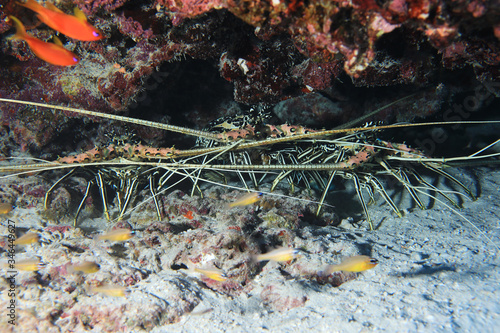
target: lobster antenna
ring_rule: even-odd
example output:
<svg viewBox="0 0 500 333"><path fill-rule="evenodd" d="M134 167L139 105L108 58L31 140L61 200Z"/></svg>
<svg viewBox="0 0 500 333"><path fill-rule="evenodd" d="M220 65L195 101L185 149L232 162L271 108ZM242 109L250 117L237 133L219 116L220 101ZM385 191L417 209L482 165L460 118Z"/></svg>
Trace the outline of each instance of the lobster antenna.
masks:
<svg viewBox="0 0 500 333"><path fill-rule="evenodd" d="M414 96L418 93L413 93L413 94L403 97L397 100L383 106L369 113L351 121L338 126L334 128L334 129L338 130L348 128L360 123L373 116L379 113L385 109L391 106L410 98Z"/></svg>
<svg viewBox="0 0 500 333"><path fill-rule="evenodd" d="M198 130L172 125L154 122L140 119L136 119L124 116L101 113L102 112L91 111L83 109L61 106L49 105L49 104L18 100L0 98L0 101L4 102L28 105L46 108L51 108L56 110L72 112L80 114L103 118L118 121L155 128L197 137L201 137L220 142L221 140L216 134L204 131Z"/></svg>

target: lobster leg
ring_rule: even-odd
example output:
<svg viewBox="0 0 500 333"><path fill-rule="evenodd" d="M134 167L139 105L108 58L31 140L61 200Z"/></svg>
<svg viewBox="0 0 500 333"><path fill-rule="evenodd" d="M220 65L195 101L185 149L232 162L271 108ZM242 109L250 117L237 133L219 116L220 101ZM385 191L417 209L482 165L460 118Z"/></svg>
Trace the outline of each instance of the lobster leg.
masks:
<svg viewBox="0 0 500 333"><path fill-rule="evenodd" d="M316 216L319 216L323 207L323 204L331 184L337 172L336 170L335 170L331 172L327 183L323 191L318 207L316 212Z"/></svg>
<svg viewBox="0 0 500 333"><path fill-rule="evenodd" d="M99 171L96 176L96 181L100 192L101 198L103 205L104 212L107 220L109 221L111 220L108 207L107 199L107 195L105 186L106 186L103 180L102 173L103 172Z"/></svg>
<svg viewBox="0 0 500 333"><path fill-rule="evenodd" d="M133 178L131 182L130 183L130 179L127 179L126 193L125 194L123 206L120 211L118 218L119 222L122 219L129 204L133 193L135 192L137 186L138 180L138 176L137 176Z"/></svg>
<svg viewBox="0 0 500 333"><path fill-rule="evenodd" d="M74 221L74 227L78 226L77 225L77 220L80 213L89 194L91 186L93 185L93 181L89 181L87 184L86 190L83 198L80 203L75 216Z"/></svg>
<svg viewBox="0 0 500 333"><path fill-rule="evenodd" d="M473 193L462 183L454 177L448 173L427 163L422 163L425 167L443 176L459 186L468 194L471 199L475 201L477 199Z"/></svg>
<svg viewBox="0 0 500 333"><path fill-rule="evenodd" d="M71 175L76 169L73 169L67 173L52 185L46 193L45 195L44 202L44 208L47 209L48 209L48 201L49 197L52 192L56 187L59 184L65 179Z"/></svg>
<svg viewBox="0 0 500 333"><path fill-rule="evenodd" d="M192 197L194 194L194 192L198 185L197 185L200 178L201 172L202 174L202 169L199 169L196 174L194 183L192 188L191 195ZM202 164L205 164L207 159L207 156L204 156L203 159Z"/></svg>
<svg viewBox="0 0 500 333"><path fill-rule="evenodd" d="M398 217L402 217L403 215L399 209L387 193L381 182L376 178L374 176L368 175L370 176L365 176L366 181L374 187L382 196L385 200L391 207L393 210L398 216Z"/></svg>
<svg viewBox="0 0 500 333"><path fill-rule="evenodd" d="M425 206L418 196L418 195L415 190L411 184L409 180L409 178L406 172L401 169L397 171L397 173L401 178L403 181L403 183L406 188L419 207L423 210L427 209L426 208Z"/></svg>
<svg viewBox="0 0 500 333"><path fill-rule="evenodd" d="M422 184L426 186L428 190L432 190L440 194L441 195L456 208L461 208L459 204L452 199L441 190L429 183L420 176L416 171L412 171L412 175Z"/></svg>
<svg viewBox="0 0 500 333"><path fill-rule="evenodd" d="M258 182L256 178L255 173L251 171L248 172L249 176L252 181L254 185L254 188L258 188L259 183ZM243 152L242 154L243 158L245 164L250 165L252 164L252 161L249 154L247 152Z"/></svg>
<svg viewBox="0 0 500 333"><path fill-rule="evenodd" d="M250 190L247 185L245 180L241 171L240 172L238 169L237 174L241 182L245 187L248 190ZM229 153L230 163L234 165L237 164L236 161L236 157L233 151Z"/></svg>
<svg viewBox="0 0 500 333"><path fill-rule="evenodd" d="M186 177L189 177L193 182L193 187L191 195L195 194L194 193L194 189L196 188L199 192L202 198L203 194L201 190L198 185L199 177L203 169L203 166L207 164L216 159L225 153L237 147L241 142L242 141L238 141L233 144L225 147L223 147L219 150L215 152L218 153L207 161L205 156L202 163L199 168L189 173L186 172ZM238 174L242 180L242 181L247 188L246 184L243 179L241 174L238 171ZM230 151L229 155L230 159L234 157L234 153ZM196 176L194 177L194 181L192 174L197 172Z"/></svg>
<svg viewBox="0 0 500 333"><path fill-rule="evenodd" d="M322 209L323 205L323 204L329 189L334 178L337 173L337 170L333 170L330 175L327 183L322 194L318 207L316 214L318 217ZM344 157L344 153L342 150L337 156L335 163L336 163L340 162L343 158ZM325 159L328 160L328 159L329 158ZM359 178L358 181L359 183Z"/></svg>
<svg viewBox="0 0 500 333"><path fill-rule="evenodd" d="M413 199L422 210L425 210L425 206L420 199L417 194L409 180L409 179L406 173L400 169L398 169L395 173L394 171L386 162L382 161L378 162L393 176L404 186Z"/></svg>
<svg viewBox="0 0 500 333"><path fill-rule="evenodd" d="M366 203L363 197L361 186L359 178L356 174L352 174L352 176L357 194L361 204L367 220L370 226L370 230L374 230L373 225L373 224L369 215Z"/></svg>
<svg viewBox="0 0 500 333"><path fill-rule="evenodd" d="M162 220L160 208L159 204L158 199L157 200L158 195L156 192L154 184L154 175L151 174L149 177L149 184L151 195L152 195L156 210L159 222L160 221Z"/></svg>
<svg viewBox="0 0 500 333"><path fill-rule="evenodd" d="M294 186L293 185L293 180L292 180L287 176L294 171L288 170L290 171L282 171L274 180L271 186L270 191L272 192L281 181L285 178L287 178L293 193ZM283 156L280 154L278 157L278 163L283 165L287 163L286 162Z"/></svg>

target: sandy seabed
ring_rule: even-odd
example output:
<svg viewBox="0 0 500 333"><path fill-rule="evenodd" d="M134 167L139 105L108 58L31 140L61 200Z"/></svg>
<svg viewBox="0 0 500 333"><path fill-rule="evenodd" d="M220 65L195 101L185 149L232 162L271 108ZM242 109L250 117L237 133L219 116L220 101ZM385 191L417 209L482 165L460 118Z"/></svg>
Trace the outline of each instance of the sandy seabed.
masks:
<svg viewBox="0 0 500 333"><path fill-rule="evenodd" d="M206 308L214 308L213 313L197 316L188 316L178 323L169 326L168 331L180 332L223 331L246 332L302 332L306 330L318 332L362 332L375 331L398 332L496 332L500 323L500 274L498 249L472 226L457 215L437 204L434 208L424 211L416 209L399 219L388 213L389 206L372 207L371 213L374 220L383 222L375 232L364 232L353 241L359 245L368 244L372 246L372 255L380 260L380 264L373 269L359 274L355 280L349 281L336 288L329 286L307 286L307 301L304 305L284 312L268 311L252 298L225 300L212 293L203 304ZM470 220L498 246L500 233L500 223L498 207L498 193L500 186L500 174L497 170L480 169L475 172L480 179L481 197L475 202L468 202L460 213ZM356 230L350 229L353 235L357 234Z"/></svg>

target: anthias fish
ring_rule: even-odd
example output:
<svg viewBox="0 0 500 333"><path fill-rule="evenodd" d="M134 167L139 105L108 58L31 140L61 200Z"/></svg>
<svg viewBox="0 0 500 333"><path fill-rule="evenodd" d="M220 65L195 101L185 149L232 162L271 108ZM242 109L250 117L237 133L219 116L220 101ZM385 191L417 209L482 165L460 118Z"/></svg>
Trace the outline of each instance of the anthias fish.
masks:
<svg viewBox="0 0 500 333"><path fill-rule="evenodd" d="M63 47L61 42L55 36L53 40L57 43L47 43L26 33L24 26L16 17L9 16L9 19L13 22L16 29L16 34L9 39L20 39L27 42L32 52L39 58L51 64L61 66L69 66L77 64L79 62L79 58L73 53Z"/></svg>
<svg viewBox="0 0 500 333"><path fill-rule="evenodd" d="M47 3L47 7L45 7L33 0L28 0L24 3L18 2L18 4L36 12L39 19L48 26L71 38L83 41L96 41L104 38L101 32L87 22L87 18L81 10L75 7L74 11L74 15L67 15L51 3Z"/></svg>

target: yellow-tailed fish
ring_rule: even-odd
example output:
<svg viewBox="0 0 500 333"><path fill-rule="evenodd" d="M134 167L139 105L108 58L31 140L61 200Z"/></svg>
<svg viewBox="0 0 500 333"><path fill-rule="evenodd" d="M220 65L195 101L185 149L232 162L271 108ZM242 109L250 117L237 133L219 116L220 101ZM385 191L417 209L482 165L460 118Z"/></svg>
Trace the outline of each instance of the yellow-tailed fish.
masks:
<svg viewBox="0 0 500 333"><path fill-rule="evenodd" d="M254 257L255 260L260 262L261 261L266 261L266 260L278 262L284 262L289 261L295 258L299 255L300 251L299 249L293 248L288 248L282 247L277 249L276 249L267 253L261 254Z"/></svg>
<svg viewBox="0 0 500 333"><path fill-rule="evenodd" d="M226 280L227 278L225 274L222 270L215 268L200 268L196 267L194 263L190 260L188 258L188 268L190 272L196 272L202 274L207 277L213 280L222 282Z"/></svg>
<svg viewBox="0 0 500 333"><path fill-rule="evenodd" d="M81 272L87 274L94 273L100 270L100 266L97 263L89 261L83 261L82 263L76 264L71 264L66 267L67 272L71 274L72 273Z"/></svg>
<svg viewBox="0 0 500 333"><path fill-rule="evenodd" d="M329 265L324 272L327 276L336 271L359 272L367 270L373 268L378 264L378 260L364 255L357 256L353 256L346 259L339 264L333 265Z"/></svg>
<svg viewBox="0 0 500 333"><path fill-rule="evenodd" d="M229 208L249 205L257 202L261 199L263 194L260 192L254 192L243 196L237 200L233 202L228 205Z"/></svg>
<svg viewBox="0 0 500 333"><path fill-rule="evenodd" d="M0 214L6 214L12 211L14 206L8 203L0 203Z"/></svg>
<svg viewBox="0 0 500 333"><path fill-rule="evenodd" d="M99 293L114 297L122 297L126 296L126 288L122 286L114 285L102 285L104 286L96 287L90 287L89 291Z"/></svg>
<svg viewBox="0 0 500 333"><path fill-rule="evenodd" d="M25 271L37 271L41 269L45 266L43 263L41 263L40 259L25 259L21 260L16 260L14 265L14 269L16 270ZM10 269L12 265L8 264L4 264L4 267Z"/></svg>
<svg viewBox="0 0 500 333"><path fill-rule="evenodd" d="M15 240L13 243L15 245L26 245L38 242L39 239L39 235L36 233L30 232L28 232L23 235Z"/></svg>
<svg viewBox="0 0 500 333"><path fill-rule="evenodd" d="M134 232L129 229L123 228L118 228L120 229L115 229L108 232L104 234L98 236L97 239L101 240L120 241L125 241L133 237L134 233Z"/></svg>

